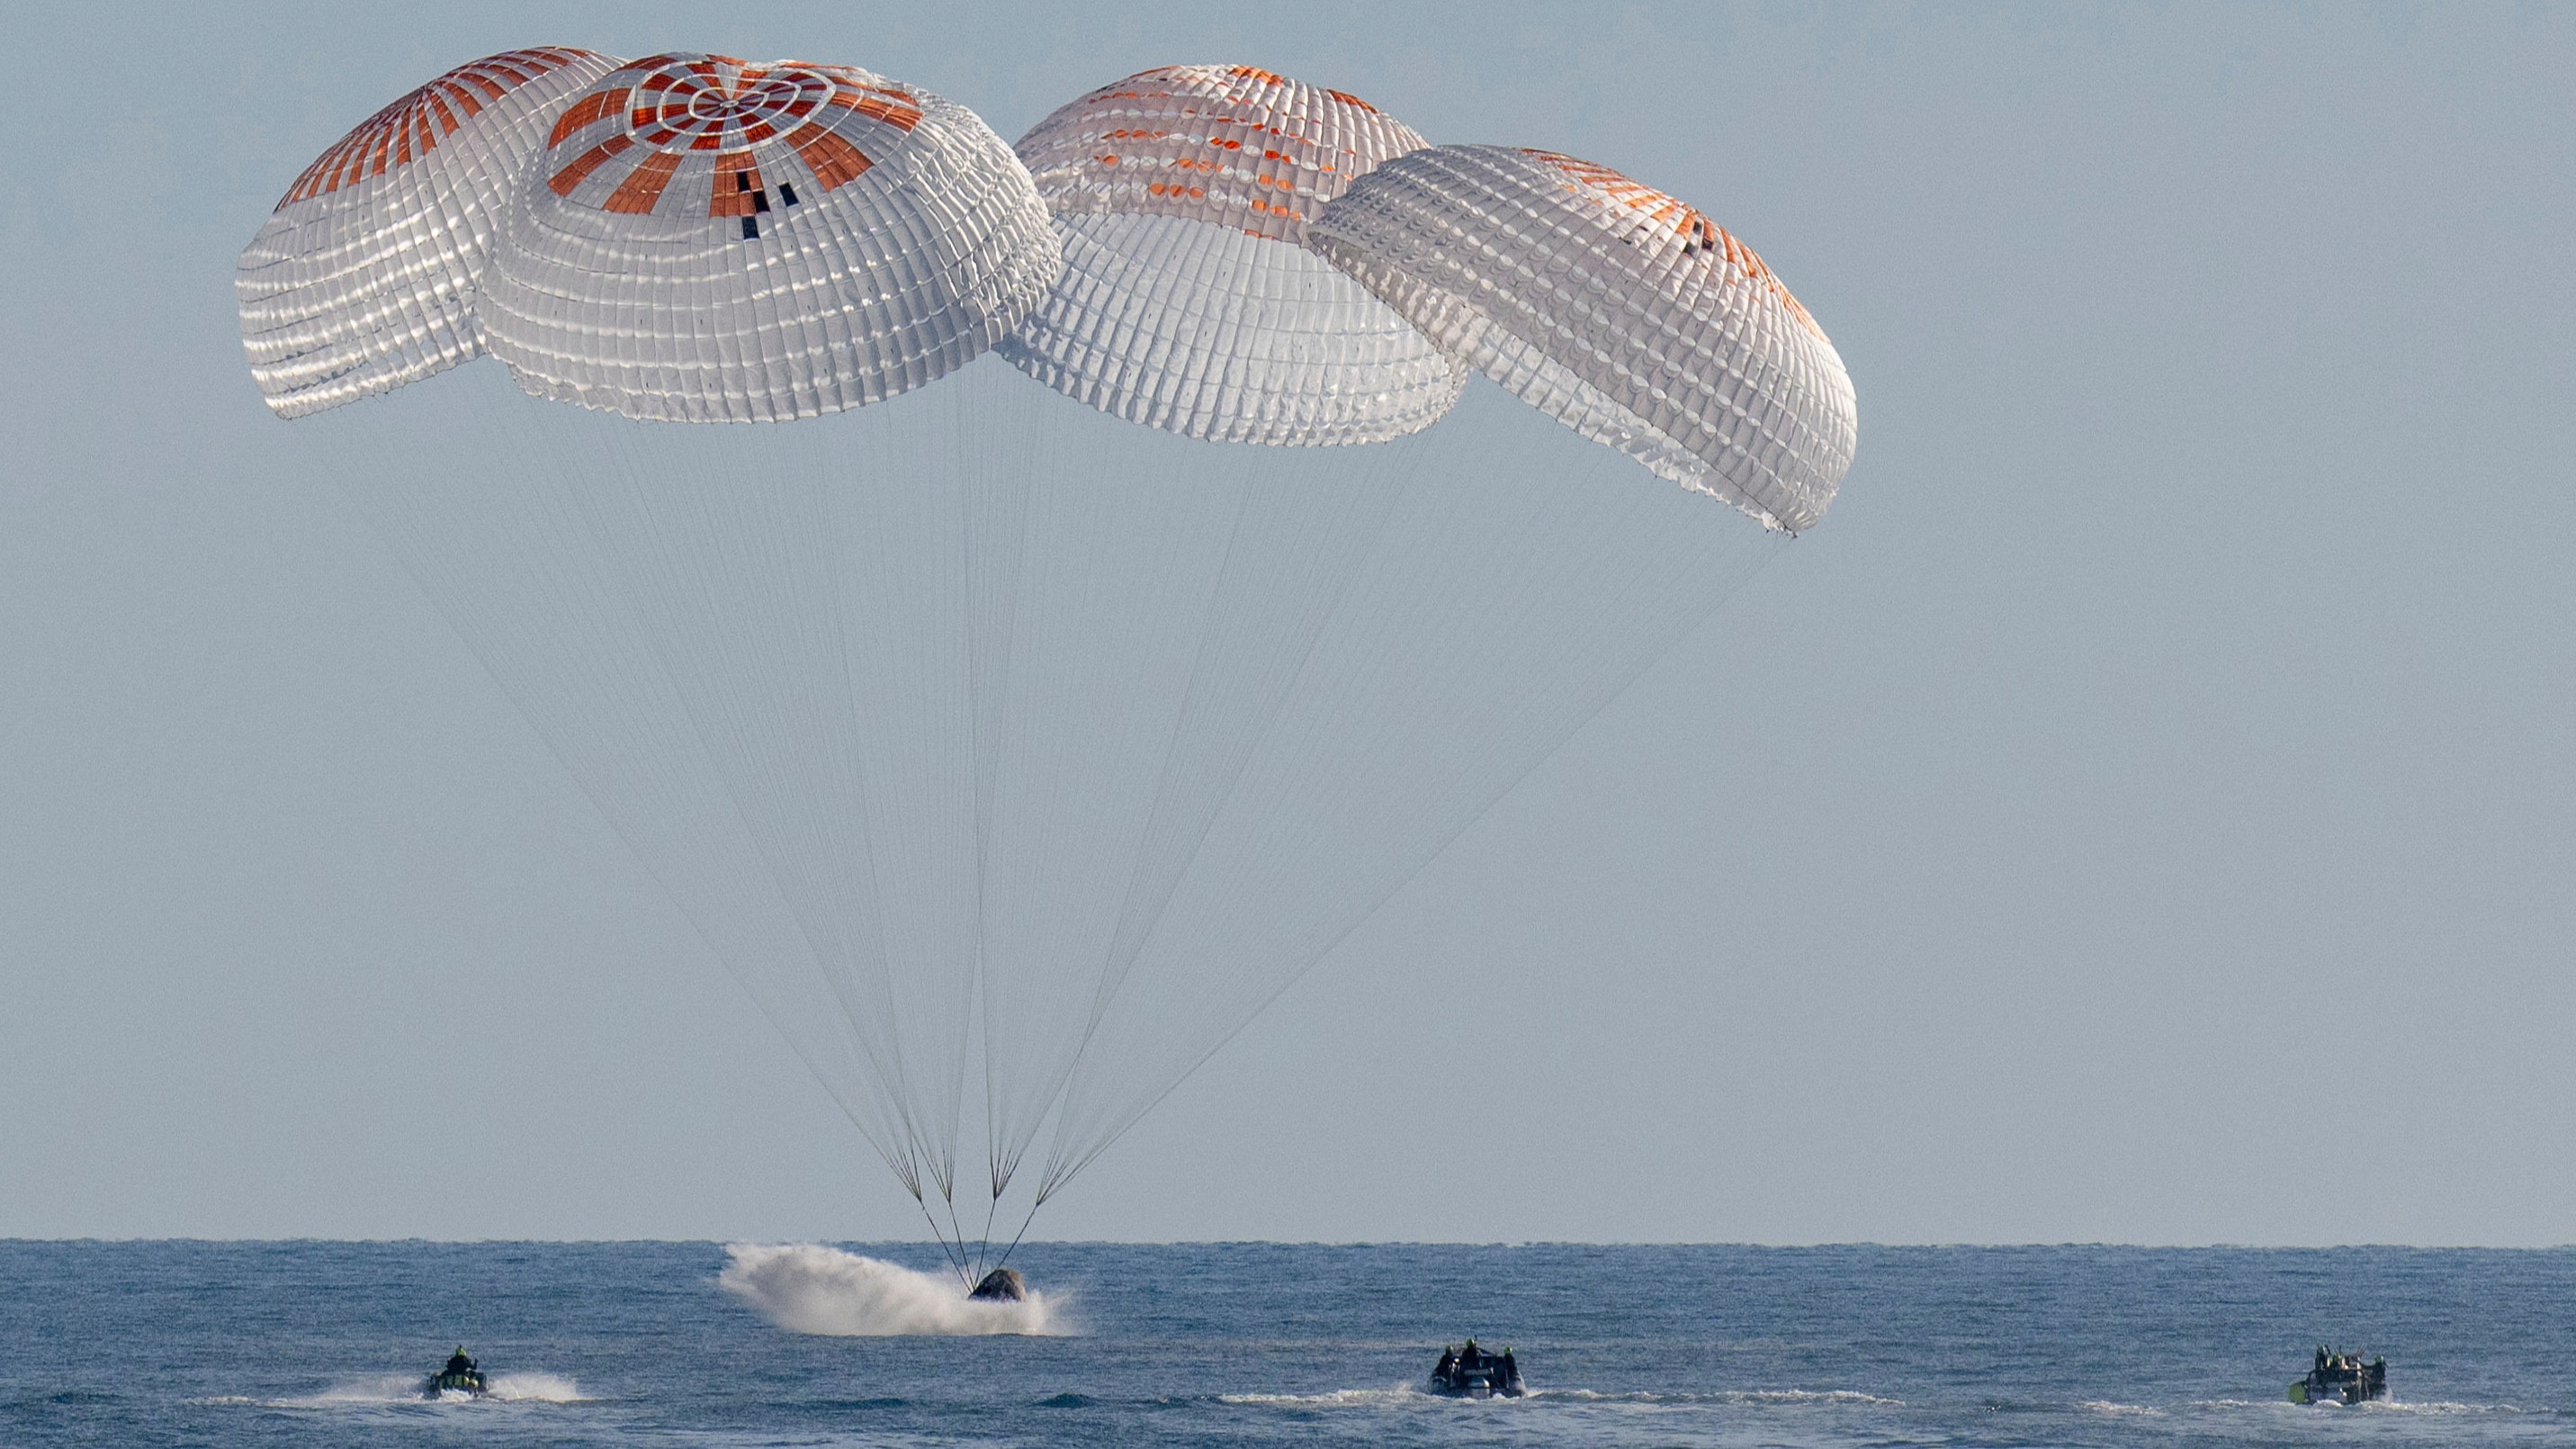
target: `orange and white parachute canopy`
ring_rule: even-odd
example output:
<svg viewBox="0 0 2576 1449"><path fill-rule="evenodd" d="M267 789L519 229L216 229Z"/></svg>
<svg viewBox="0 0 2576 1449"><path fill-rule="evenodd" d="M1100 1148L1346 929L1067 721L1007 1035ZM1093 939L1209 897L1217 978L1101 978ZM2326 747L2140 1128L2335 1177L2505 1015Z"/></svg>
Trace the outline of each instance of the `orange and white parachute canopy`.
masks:
<svg viewBox="0 0 2576 1449"><path fill-rule="evenodd" d="M244 341L255 380L274 411L291 419L416 381L481 354L485 343L473 302L512 183L526 159L542 148L555 111L571 96L618 64L613 58L563 46L507 51L458 66L383 108L329 148L298 177L241 257L236 282Z"/></svg>
<svg viewBox="0 0 2576 1449"><path fill-rule="evenodd" d="M1167 215L1209 222L1303 245L1306 221L1353 180L1387 159L1428 145L1419 133L1349 93L1313 87L1254 66L1164 66L1112 83L1062 106L1023 136L1015 148L1053 209L1061 213Z"/></svg>
<svg viewBox="0 0 2576 1449"><path fill-rule="evenodd" d="M520 176L480 307L493 347L529 393L643 418L694 421L777 420L837 411L907 392L965 364L1013 329L1055 280L1061 265L1044 204L1011 152L970 109L853 67L674 53L637 60L599 79L555 119L542 154Z"/></svg>
<svg viewBox="0 0 2576 1449"><path fill-rule="evenodd" d="M1351 94L1312 87L1255 67L1195 65L1150 69L1063 105L1024 135L1015 148L1053 211L1066 262L1062 280L1002 349L1009 360L1051 387L1117 416L1189 436L1223 441L1315 445L1379 442L1427 427L1455 402L1465 373L1397 313L1304 249L1307 219L1376 164L1427 144L1420 135Z"/></svg>
<svg viewBox="0 0 2576 1449"><path fill-rule="evenodd" d="M1633 456L1655 473L1722 498L1773 527L1799 532L1822 517L1855 454L1857 409L1849 377L1826 335L1756 254L1693 208L1609 169L1550 152L1483 146L1448 146L1411 152L1364 176L1309 224L1310 245L1395 307L1445 349L1580 433Z"/></svg>

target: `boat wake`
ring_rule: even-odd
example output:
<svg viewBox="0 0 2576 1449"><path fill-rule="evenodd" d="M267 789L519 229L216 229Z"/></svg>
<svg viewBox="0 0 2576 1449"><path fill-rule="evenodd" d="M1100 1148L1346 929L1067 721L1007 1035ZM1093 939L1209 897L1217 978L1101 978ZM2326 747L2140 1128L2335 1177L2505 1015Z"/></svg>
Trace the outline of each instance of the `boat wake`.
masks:
<svg viewBox="0 0 2576 1449"><path fill-rule="evenodd" d="M1310 1394L1264 1393L1237 1393L1216 1395L1218 1403L1247 1406L1286 1406L1304 1408L1392 1407L1415 1403L1449 1403L1454 1401L1429 1394L1409 1384L1400 1384L1391 1387L1368 1389L1349 1389Z"/></svg>
<svg viewBox="0 0 2576 1449"><path fill-rule="evenodd" d="M1066 1333L1060 1302L1032 1289L1021 1301L972 1300L954 1279L811 1243L784 1245L731 1244L718 1284L781 1329L798 1334L857 1337L915 1335L1052 1335Z"/></svg>
<svg viewBox="0 0 2576 1449"><path fill-rule="evenodd" d="M382 1375L341 1381L314 1394L274 1398L218 1396L197 1401L210 1404L251 1405L263 1408L321 1410L396 1406L453 1405L500 1402L579 1403L588 1401L572 1378L547 1373L505 1373L489 1375L487 1393L480 1397L452 1392L430 1399L422 1395L422 1375Z"/></svg>
<svg viewBox="0 0 2576 1449"><path fill-rule="evenodd" d="M1667 1392L1645 1391L1621 1392L1548 1388L1531 1390L1531 1397L1584 1402L1672 1405L1804 1405L1870 1407L1904 1407L1903 1401L1850 1390L1824 1390L1764 1389Z"/></svg>
<svg viewBox="0 0 2576 1449"><path fill-rule="evenodd" d="M1520 1402L1657 1406L1725 1405L1808 1405L1868 1407L1903 1407L1902 1401L1853 1391L1755 1390L1692 1392L1608 1392L1583 1389L1533 1387ZM1220 1403L1325 1408L1510 1404L1512 1399L1460 1399L1429 1392L1418 1385L1406 1384L1383 1389L1348 1389L1309 1394L1243 1393L1217 1395Z"/></svg>
<svg viewBox="0 0 2576 1449"><path fill-rule="evenodd" d="M2517 1416L2522 1415L2555 1415L2560 1411L2545 1407L2508 1404L2474 1404L2452 1401L2411 1401L2390 1399L2351 1404L2296 1405L2280 1400L2221 1399L2196 1402L2193 1408L2235 1410L2252 1409L2270 1413L2288 1408L2302 1415L2331 1412L2349 1414L2445 1417L2471 1415Z"/></svg>
<svg viewBox="0 0 2576 1449"><path fill-rule="evenodd" d="M582 1402L586 1399L573 1379L567 1377L541 1373L499 1373L489 1375L485 1399L509 1402L534 1402L567 1403Z"/></svg>

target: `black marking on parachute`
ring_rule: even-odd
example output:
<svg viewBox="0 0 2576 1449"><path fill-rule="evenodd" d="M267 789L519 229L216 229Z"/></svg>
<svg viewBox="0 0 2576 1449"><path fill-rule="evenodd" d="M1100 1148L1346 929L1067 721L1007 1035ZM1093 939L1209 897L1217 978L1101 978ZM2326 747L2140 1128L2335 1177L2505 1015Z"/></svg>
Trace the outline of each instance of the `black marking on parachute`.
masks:
<svg viewBox="0 0 2576 1449"><path fill-rule="evenodd" d="M782 182L779 189L784 205L792 207L799 204L799 200L793 188L792 183Z"/></svg>
<svg viewBox="0 0 2576 1449"><path fill-rule="evenodd" d="M767 191L763 189L753 195L753 203L755 212L764 214L770 211Z"/></svg>
<svg viewBox="0 0 2576 1449"><path fill-rule="evenodd" d="M746 191L751 189L750 177L748 171L736 171L737 192Z"/></svg>
<svg viewBox="0 0 2576 1449"><path fill-rule="evenodd" d="M741 218L741 234L744 239L757 239L760 235L757 217L752 215L746 215Z"/></svg>

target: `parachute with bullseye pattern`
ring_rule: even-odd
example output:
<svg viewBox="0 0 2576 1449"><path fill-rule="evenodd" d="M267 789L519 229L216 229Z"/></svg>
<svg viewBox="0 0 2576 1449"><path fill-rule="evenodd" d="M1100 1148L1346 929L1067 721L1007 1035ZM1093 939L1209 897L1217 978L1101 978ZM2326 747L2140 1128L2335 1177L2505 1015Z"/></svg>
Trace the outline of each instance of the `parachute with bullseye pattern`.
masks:
<svg viewBox="0 0 2576 1449"><path fill-rule="evenodd" d="M530 393L652 420L769 422L836 411L904 393L971 361L1015 326L1056 278L1059 262L1042 203L1006 146L967 108L852 67L788 61L757 66L728 56L665 54L634 62L598 80L555 119L542 154L520 177L481 308L494 348Z"/></svg>

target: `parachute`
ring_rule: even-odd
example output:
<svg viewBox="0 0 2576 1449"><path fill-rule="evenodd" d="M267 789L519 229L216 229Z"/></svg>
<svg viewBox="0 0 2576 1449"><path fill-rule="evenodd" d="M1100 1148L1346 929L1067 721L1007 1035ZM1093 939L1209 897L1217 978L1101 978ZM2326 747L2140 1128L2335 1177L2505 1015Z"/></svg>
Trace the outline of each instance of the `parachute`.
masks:
<svg viewBox="0 0 2576 1449"><path fill-rule="evenodd" d="M666 53L623 65L571 101L553 123L542 164L524 170L479 309L497 354L531 393L642 418L681 421L765 421L809 417L883 399L933 381L991 347L1053 282L1060 265L1028 178L990 130L966 108L850 67L785 62L756 67L730 57Z"/></svg>
<svg viewBox="0 0 2576 1449"><path fill-rule="evenodd" d="M1304 247L1307 218L1375 164L1426 144L1418 134L1353 95L1317 89L1251 66L1175 66L1139 73L1076 99L1041 121L1015 147L1056 214L1067 275L1002 350L1013 363L1051 387L1121 417L1198 438L1289 445L1377 443L1430 426L1456 401L1465 373L1400 315Z"/></svg>
<svg viewBox="0 0 2576 1449"><path fill-rule="evenodd" d="M510 182L541 141L554 109L614 63L588 51L550 47L500 53L457 67L386 106L322 154L298 177L242 256L237 276L242 330L254 378L279 415L294 418L414 382L481 354L485 341L474 297Z"/></svg>
<svg viewBox="0 0 2576 1449"><path fill-rule="evenodd" d="M1436 147L1363 101L1246 66L1174 66L1121 80L1057 110L1011 148L955 102L851 66L674 53L631 62L561 49L549 69L494 56L526 76L442 145L344 141L244 252L238 289L255 379L370 521L534 729L895 1174L965 1275L1211 1055L1828 505L1852 449L1851 389L1829 344L1749 250L1612 173L1536 153ZM500 363L402 387L488 350Z"/></svg>
<svg viewBox="0 0 2576 1449"><path fill-rule="evenodd" d="M1848 374L1820 328L1754 252L1691 207L1607 168L1546 151L1458 145L1415 152L1365 178L1315 225L1316 248L1456 354L1578 433L1630 454L1656 474L1726 500L1772 526L1797 531L1820 519L1856 450L1856 409ZM1550 285L1518 285L1530 275L1550 278Z"/></svg>

